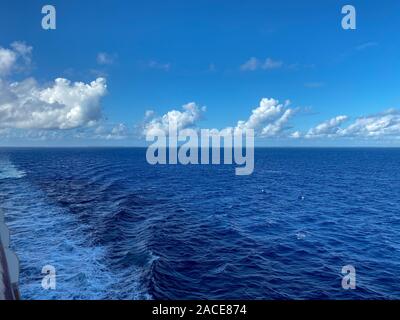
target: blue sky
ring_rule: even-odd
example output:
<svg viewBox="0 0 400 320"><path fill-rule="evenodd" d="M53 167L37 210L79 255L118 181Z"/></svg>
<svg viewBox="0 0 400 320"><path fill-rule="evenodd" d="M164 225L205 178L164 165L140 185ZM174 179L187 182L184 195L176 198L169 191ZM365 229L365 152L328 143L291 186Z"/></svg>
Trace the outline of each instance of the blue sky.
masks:
<svg viewBox="0 0 400 320"><path fill-rule="evenodd" d="M253 110L259 108L262 98L275 99L266 106L280 109L269 119L264 118L257 141L257 145L316 145L400 145L400 116L397 111L400 106L400 48L397 34L400 29L400 3L394 0L378 1L249 1L245 3L241 1L51 1L57 11L57 29L45 31L41 27L43 1L5 1L0 3L0 47L16 54L15 65L4 71L1 78L4 86L34 78L31 91L39 92L54 87L55 78L65 78L72 82L64 90L70 90L76 82L90 83L100 77L105 79L108 93L98 92L99 98L81 118L65 126L58 118L51 127L33 120L10 119L10 113L19 111L20 102L0 101L0 145L143 145L142 128L147 122L158 123L163 115L174 109L183 113L182 106L194 101L198 107L189 124L196 127L221 129L236 126L239 120L248 123ZM343 30L341 26L341 7L351 3L357 10L357 30ZM293 111L282 127L273 134L262 135L262 129L280 118L288 108ZM36 103L25 106L24 113L28 118L32 109L43 108ZM25 45L26 56L16 49L15 42ZM47 101L49 107L60 107L61 102ZM147 110L152 110L154 114L151 120L144 118ZM12 95L9 87L0 92L4 96Z"/></svg>

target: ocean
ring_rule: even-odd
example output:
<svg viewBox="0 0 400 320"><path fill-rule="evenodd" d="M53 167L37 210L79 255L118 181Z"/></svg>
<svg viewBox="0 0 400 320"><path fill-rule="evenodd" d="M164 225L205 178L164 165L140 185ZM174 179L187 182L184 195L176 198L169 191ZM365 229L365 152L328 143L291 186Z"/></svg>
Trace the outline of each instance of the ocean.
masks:
<svg viewBox="0 0 400 320"><path fill-rule="evenodd" d="M254 174L247 176L235 176L235 165L176 165L150 166L146 161L144 148L81 148L57 149L1 148L0 153L0 205L11 233L11 246L20 258L20 291L23 299L375 299L400 299L400 149L336 148L256 148ZM356 270L356 290L342 289L342 268L351 264ZM42 267L52 265L56 270L56 290L42 289Z"/></svg>

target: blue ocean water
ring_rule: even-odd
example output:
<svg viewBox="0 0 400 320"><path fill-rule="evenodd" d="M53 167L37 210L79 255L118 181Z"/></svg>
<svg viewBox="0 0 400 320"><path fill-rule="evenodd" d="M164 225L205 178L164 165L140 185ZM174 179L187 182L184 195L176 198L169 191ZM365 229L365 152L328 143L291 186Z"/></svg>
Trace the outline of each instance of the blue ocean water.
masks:
<svg viewBox="0 0 400 320"><path fill-rule="evenodd" d="M179 165L151 166L145 161L145 149L0 149L0 205L12 234L12 244L20 259L21 268L20 291L24 299L347 299L400 298L400 149L256 149L255 172L249 176L235 176L235 166L220 165L186 166ZM41 287L42 267L49 264L57 270L57 290L45 290ZM342 267L350 264L356 268L357 290L345 290L341 288Z"/></svg>

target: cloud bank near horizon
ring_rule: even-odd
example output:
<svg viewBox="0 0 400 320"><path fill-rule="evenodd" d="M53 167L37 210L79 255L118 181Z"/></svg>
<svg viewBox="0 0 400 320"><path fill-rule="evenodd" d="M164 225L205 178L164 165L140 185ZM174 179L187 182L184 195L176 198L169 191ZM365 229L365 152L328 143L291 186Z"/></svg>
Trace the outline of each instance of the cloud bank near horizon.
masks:
<svg viewBox="0 0 400 320"><path fill-rule="evenodd" d="M62 140L64 136L72 139L103 140L122 140L142 138L147 134L161 130L166 133L173 122L179 130L187 128L201 128L201 123L208 108L192 102L183 105L181 109L173 109L158 117L152 109L146 112L143 122L135 126L125 123L113 123L105 119L101 101L107 93L107 80L102 76L89 83L73 82L64 78L57 78L47 84L41 84L32 76L18 81L13 81L13 76L29 72L31 68L33 47L21 42L14 42L8 48L0 47L0 139L53 140ZM389 139L400 140L400 110L390 109L373 115L363 115L354 119L347 115L339 115L322 122L307 130L296 130L292 123L301 108L293 108L288 100L283 103L273 98L262 98L257 106L252 109L247 119L239 120L233 126L210 130L238 130L253 129L257 138L267 140L276 139L309 140L324 139L359 139L366 140ZM242 71L277 69L282 67L283 63L269 58L262 60L251 58L241 66ZM97 64L113 64L113 57L103 52L97 55Z"/></svg>
<svg viewBox="0 0 400 320"><path fill-rule="evenodd" d="M351 118L345 115L340 115L321 123L310 129L304 134L299 133L297 138L303 137L307 139L318 138L332 138L336 139L341 138L355 138L368 139L389 138L400 139L400 110L394 109L389 109L380 113L359 117L357 118L346 126L342 126L349 121Z"/></svg>
<svg viewBox="0 0 400 320"><path fill-rule="evenodd" d="M51 85L40 85L37 80L31 77L18 81L12 81L9 77L20 70L29 67L31 61L32 47L20 42L14 42L9 49L0 47L0 129L57 129L61 130L70 129L93 125L101 119L102 115L100 100L106 93L106 78L98 78L88 84L81 82L72 83L68 80L63 78L56 78Z"/></svg>

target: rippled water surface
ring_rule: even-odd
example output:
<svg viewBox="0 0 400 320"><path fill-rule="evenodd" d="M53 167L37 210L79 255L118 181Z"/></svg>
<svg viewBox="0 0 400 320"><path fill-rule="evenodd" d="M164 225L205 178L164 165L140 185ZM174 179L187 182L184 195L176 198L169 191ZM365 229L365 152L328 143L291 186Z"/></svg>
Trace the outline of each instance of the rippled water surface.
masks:
<svg viewBox="0 0 400 320"><path fill-rule="evenodd" d="M21 267L20 290L24 299L296 299L345 299L400 298L400 149L257 149L255 170L252 176L235 176L234 166L150 166L145 161L145 149L0 149L0 204L12 233L12 244L20 259ZM341 267L354 264L357 272L357 289L349 291L341 289ZM42 267L49 264L57 269L57 290L47 292L41 288Z"/></svg>

